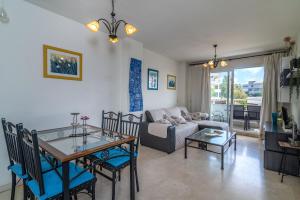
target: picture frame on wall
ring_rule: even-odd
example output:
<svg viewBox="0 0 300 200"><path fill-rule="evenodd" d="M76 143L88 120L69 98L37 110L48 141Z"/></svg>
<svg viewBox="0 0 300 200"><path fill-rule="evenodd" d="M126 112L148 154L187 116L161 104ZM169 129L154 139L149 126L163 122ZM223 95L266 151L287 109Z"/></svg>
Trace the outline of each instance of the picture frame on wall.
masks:
<svg viewBox="0 0 300 200"><path fill-rule="evenodd" d="M71 80L82 81L82 55L81 53L68 50L51 46L47 45L43 45L43 74L45 78L63 79L67 80Z"/></svg>
<svg viewBox="0 0 300 200"><path fill-rule="evenodd" d="M148 77L147 86L148 90L158 90L158 83L159 75L159 71L154 69L148 68Z"/></svg>
<svg viewBox="0 0 300 200"><path fill-rule="evenodd" d="M176 76L174 75L169 75L168 73L167 78L167 89L174 90L176 90Z"/></svg>

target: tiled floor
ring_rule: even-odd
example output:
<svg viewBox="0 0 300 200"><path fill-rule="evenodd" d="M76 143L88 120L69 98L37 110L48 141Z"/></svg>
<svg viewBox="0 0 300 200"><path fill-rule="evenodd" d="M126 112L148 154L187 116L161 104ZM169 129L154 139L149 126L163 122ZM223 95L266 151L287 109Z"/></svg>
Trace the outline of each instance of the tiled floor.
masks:
<svg viewBox="0 0 300 200"><path fill-rule="evenodd" d="M181 149L171 154L163 153L146 147L142 147L140 157L138 162L141 187L141 191L137 195L137 200L197 200L201 199L214 200L258 200L262 199L279 200L300 200L300 178L288 176L284 178L284 183L280 183L280 176L275 172L264 170L263 165L263 145L261 141L255 138L238 136L238 145L236 154L231 148L226 154L225 159L225 167L224 171L220 171L220 161L218 155L194 149L189 149L188 154L188 159L184 160L184 151ZM98 176L96 194L98 200L103 199L107 200L111 199L111 183L102 177ZM129 199L129 189L128 168L123 173L122 181L117 183L117 199L121 200L125 200ZM0 193L0 200L9 200L10 191ZM16 199L21 199L22 190L19 187ZM89 199L86 195L82 194L78 199Z"/></svg>

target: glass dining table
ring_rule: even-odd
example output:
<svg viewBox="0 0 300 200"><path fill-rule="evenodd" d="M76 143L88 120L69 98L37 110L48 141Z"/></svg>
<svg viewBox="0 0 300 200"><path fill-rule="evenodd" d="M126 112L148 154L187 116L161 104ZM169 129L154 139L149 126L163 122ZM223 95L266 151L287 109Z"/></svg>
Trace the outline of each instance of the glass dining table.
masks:
<svg viewBox="0 0 300 200"><path fill-rule="evenodd" d="M115 147L124 144L128 144L130 148L130 199L133 200L135 199L134 171L133 167L134 163L134 145L135 137L131 136L123 136L116 132L109 132L98 127L93 126L89 125L81 126L83 125L75 125L71 126L53 129L38 131L38 135L39 145L41 149L49 154L62 163L62 176L63 186L64 200L70 200L69 187L69 162L89 155L99 151L103 151L109 148Z"/></svg>

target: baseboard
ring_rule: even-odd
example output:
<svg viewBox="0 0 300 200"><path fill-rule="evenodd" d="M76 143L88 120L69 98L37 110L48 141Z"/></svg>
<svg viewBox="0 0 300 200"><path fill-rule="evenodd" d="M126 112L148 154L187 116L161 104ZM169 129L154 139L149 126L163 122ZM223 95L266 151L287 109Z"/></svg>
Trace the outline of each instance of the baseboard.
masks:
<svg viewBox="0 0 300 200"><path fill-rule="evenodd" d="M11 190L11 183L10 183L0 186L0 193L3 192L10 190ZM21 180L20 182L18 178L17 181L19 181L17 185L17 187L23 187L23 184Z"/></svg>
<svg viewBox="0 0 300 200"><path fill-rule="evenodd" d="M11 189L11 184L6 184L1 186L0 187L0 193L3 192L4 192Z"/></svg>

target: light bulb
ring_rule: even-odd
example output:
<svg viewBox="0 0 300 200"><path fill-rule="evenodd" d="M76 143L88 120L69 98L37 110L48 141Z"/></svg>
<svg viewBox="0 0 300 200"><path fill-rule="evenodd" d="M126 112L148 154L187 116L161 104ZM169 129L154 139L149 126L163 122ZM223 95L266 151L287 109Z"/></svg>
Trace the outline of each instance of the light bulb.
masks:
<svg viewBox="0 0 300 200"><path fill-rule="evenodd" d="M3 23L8 23L9 21L8 15L7 14L4 8L5 7L0 7L0 21Z"/></svg>
<svg viewBox="0 0 300 200"><path fill-rule="evenodd" d="M228 65L226 61L222 60L220 64L222 68L223 67L226 67Z"/></svg>
<svg viewBox="0 0 300 200"><path fill-rule="evenodd" d="M213 66L214 65L214 61L212 60L211 59L208 63L208 65Z"/></svg>
<svg viewBox="0 0 300 200"><path fill-rule="evenodd" d="M119 41L118 37L114 35L110 35L109 37L109 41L115 44L116 43Z"/></svg>
<svg viewBox="0 0 300 200"><path fill-rule="evenodd" d="M86 23L86 27L90 29L91 31L96 32L99 30L100 26L99 22L95 20L93 21L92 21L87 24Z"/></svg>
<svg viewBox="0 0 300 200"><path fill-rule="evenodd" d="M126 23L125 27L125 31L127 35L131 35L138 31L138 29L132 25L127 23Z"/></svg>
<svg viewBox="0 0 300 200"><path fill-rule="evenodd" d="M208 65L209 64L205 63L204 62L203 67L207 68L205 67L208 67Z"/></svg>

